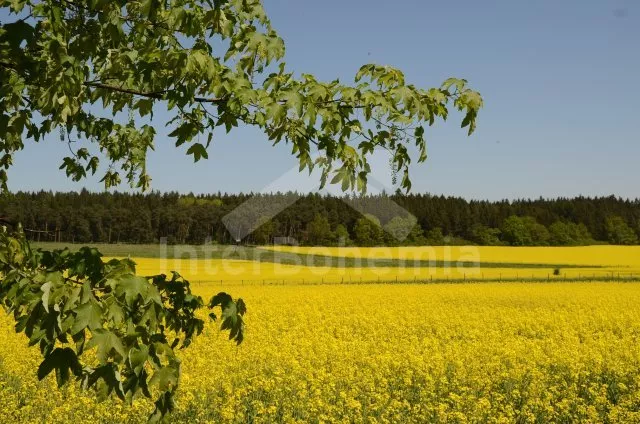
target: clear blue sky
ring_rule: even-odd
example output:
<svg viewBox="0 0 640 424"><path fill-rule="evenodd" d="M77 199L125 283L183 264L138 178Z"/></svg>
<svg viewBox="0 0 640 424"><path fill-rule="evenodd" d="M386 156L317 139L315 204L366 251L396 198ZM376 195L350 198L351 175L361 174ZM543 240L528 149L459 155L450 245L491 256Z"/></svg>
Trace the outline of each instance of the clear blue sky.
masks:
<svg viewBox="0 0 640 424"><path fill-rule="evenodd" d="M392 2L353 0L297 1L285 0L265 0L266 9L287 46L287 63L295 72L312 72L324 79L340 78L349 82L361 64L373 62L402 68L408 80L424 88L439 84L450 75L465 78L484 95L485 109L480 113L477 132L470 139L459 127L459 117L428 131L429 161L412 169L413 191L491 199L613 194L625 197L640 197L640 137L639 133L640 113L640 3L629 0L595 1L461 1L439 2L400 0ZM148 161L154 189L202 192L258 191L297 164L285 145L273 147L261 133L242 127L229 135L217 134L208 160L195 164L174 147L162 125L162 118L155 117L159 135ZM9 174L11 190L52 190L103 189L96 177L80 183L70 182L58 168L67 148L53 137L37 146L30 142L24 152L19 153Z"/></svg>

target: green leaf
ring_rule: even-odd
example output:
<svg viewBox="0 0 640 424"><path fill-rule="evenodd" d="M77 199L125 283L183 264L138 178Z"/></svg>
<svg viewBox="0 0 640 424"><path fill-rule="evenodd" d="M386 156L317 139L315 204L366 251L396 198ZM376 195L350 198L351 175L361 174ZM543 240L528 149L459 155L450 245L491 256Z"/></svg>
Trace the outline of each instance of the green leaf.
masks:
<svg viewBox="0 0 640 424"><path fill-rule="evenodd" d="M82 369L75 352L70 348L55 348L50 354L46 355L39 367L37 375L39 380L43 379L55 369L58 387L60 387L67 383L70 375L70 371L77 376L81 375Z"/></svg>
<svg viewBox="0 0 640 424"><path fill-rule="evenodd" d="M244 338L244 322L242 317L246 312L246 305L242 299L238 299L238 301L234 302L232 297L226 293L222 292L212 298L209 303L209 308L220 306L222 310L221 323L221 330L230 330L229 340L235 340L238 345L241 344Z"/></svg>
<svg viewBox="0 0 640 424"><path fill-rule="evenodd" d="M138 109L140 116L145 116L150 113L153 118L153 106L154 100L152 99L141 99L136 102L134 108Z"/></svg>
<svg viewBox="0 0 640 424"><path fill-rule="evenodd" d="M303 116L303 112L304 98L299 92L295 91L291 91L285 94L284 98L288 107L296 111L297 117L302 118Z"/></svg>
<svg viewBox="0 0 640 424"><path fill-rule="evenodd" d="M163 418L166 415L172 412L175 406L172 392L169 391L162 393L160 397L156 400L155 404L155 408L151 416L148 421L149 424L155 424L161 422Z"/></svg>
<svg viewBox="0 0 640 424"><path fill-rule="evenodd" d="M85 386L90 387L98 386L100 381L103 383L106 397L114 391L120 399L124 400L125 398L124 390L120 374L115 363L107 363L97 368L87 375Z"/></svg>
<svg viewBox="0 0 640 424"><path fill-rule="evenodd" d="M20 50L20 45L24 42L29 43L33 40L35 31L33 27L23 20L18 20L15 22L2 25L3 32L0 32L0 42L6 41L12 50Z"/></svg>
<svg viewBox="0 0 640 424"><path fill-rule="evenodd" d="M43 293L41 300L42 298L42 303L44 308L47 313L49 312L49 298L51 290L52 284L51 282L47 282L41 286L41 290Z"/></svg>
<svg viewBox="0 0 640 424"><path fill-rule="evenodd" d="M198 143L193 143L195 144L191 145L187 151L187 154L193 155L194 158L194 162L197 162L202 158L208 159L208 154L206 149L202 144Z"/></svg>
<svg viewBox="0 0 640 424"><path fill-rule="evenodd" d="M101 364L106 364L110 356L117 353L122 358L126 358L127 356L120 338L114 333L110 331L102 329L98 329L92 332L92 337L86 345L86 349L90 349L97 346L97 356Z"/></svg>
<svg viewBox="0 0 640 424"><path fill-rule="evenodd" d="M178 386L179 370L171 366L164 366L157 370L153 375L149 382L149 385L157 385L161 391L168 391L173 390Z"/></svg>
<svg viewBox="0 0 640 424"><path fill-rule="evenodd" d="M131 367L134 371L136 375L140 375L144 368L144 364L145 364L149 356L149 350L148 346L142 345L138 348L134 348L130 349L129 354L129 362Z"/></svg>
<svg viewBox="0 0 640 424"><path fill-rule="evenodd" d="M134 302L139 299L146 303L151 287L146 278L134 275L131 274L123 277L118 281L116 283L115 288L115 292L118 297L124 297L125 301L128 306L133 306Z"/></svg>
<svg viewBox="0 0 640 424"><path fill-rule="evenodd" d="M74 324L71 329L71 333L75 334L86 328L93 330L102 328L103 324L103 311L99 303L94 300L90 300L90 301L79 306L76 310L76 318Z"/></svg>
<svg viewBox="0 0 640 424"><path fill-rule="evenodd" d="M121 323L125 321L125 313L123 309L113 297L112 300L108 305L107 310L107 319L111 320L113 323L117 324Z"/></svg>

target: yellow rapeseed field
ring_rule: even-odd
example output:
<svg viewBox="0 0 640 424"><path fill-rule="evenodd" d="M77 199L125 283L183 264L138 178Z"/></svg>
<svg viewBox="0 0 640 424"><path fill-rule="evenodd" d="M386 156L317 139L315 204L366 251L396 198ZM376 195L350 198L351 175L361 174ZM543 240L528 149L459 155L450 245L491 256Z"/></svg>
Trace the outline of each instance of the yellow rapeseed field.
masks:
<svg viewBox="0 0 640 424"><path fill-rule="evenodd" d="M307 285L224 287L212 283L195 285L196 292L207 297L223 288L245 299L248 305L246 341L236 348L211 323L193 345L181 353L184 369L177 410L171 422L185 423L296 422L300 423L339 422L344 423L505 422L608 422L623 423L640 422L640 285L633 283L502 283L417 285ZM52 376L38 383L35 372L40 359L38 348L28 348L26 337L14 333L11 317L0 314L0 423L134 423L143 422L151 409L149 401L137 400L132 409L115 400L99 403L73 386L59 391Z"/></svg>
<svg viewBox="0 0 640 424"><path fill-rule="evenodd" d="M433 279L472 279L510 277L519 276L523 278L547 277L553 269L525 268L512 269L472 267L393 267L343 267L311 266L303 264L295 265L265 262L238 260L203 260L189 260L145 258L137 258L138 272L148 275L176 270L192 281L201 282L269 284L310 283L337 283L384 282L421 280L426 281ZM610 274L610 270L600 269L593 269L589 276ZM569 275L578 275L579 271L586 275L586 269L571 269Z"/></svg>
<svg viewBox="0 0 640 424"><path fill-rule="evenodd" d="M293 264L227 259L171 259L143 258L137 259L141 273L146 274L176 270L189 279L200 282L277 284L288 283L340 283L448 280L507 280L573 278L597 278L640 277L640 246L531 247L450 246L428 247L386 247L364 248L271 246L263 248L303 254ZM374 266L374 260L391 259L399 260L398 266ZM327 257L326 265L314 263L311 257L303 255L318 255ZM342 267L339 262L330 258L348 258L355 262ZM558 277L553 275L556 268L560 268ZM419 266L413 261L424 261Z"/></svg>
<svg viewBox="0 0 640 424"><path fill-rule="evenodd" d="M266 262L239 260L202 259L190 260L146 258L137 258L138 272L148 275L175 270L194 282L207 282L247 284L274 284L341 283L413 281L447 280L518 279L552 279L554 267L542 268L506 268L453 266L449 267L420 267L416 266L394 267L347 267L311 266L304 264L295 265ZM587 277L626 276L633 274L640 277L640 270L632 268L620 267L590 268L563 268L561 278Z"/></svg>

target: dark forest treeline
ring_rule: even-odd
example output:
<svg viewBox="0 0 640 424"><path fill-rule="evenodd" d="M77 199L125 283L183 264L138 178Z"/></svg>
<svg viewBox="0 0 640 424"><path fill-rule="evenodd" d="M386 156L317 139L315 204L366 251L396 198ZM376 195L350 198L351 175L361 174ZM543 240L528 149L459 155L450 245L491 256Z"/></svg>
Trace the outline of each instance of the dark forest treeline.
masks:
<svg viewBox="0 0 640 424"><path fill-rule="evenodd" d="M249 221L264 212L265 216L260 216L263 225L242 240L247 243L265 244L288 237L304 244L335 244L341 242L358 245L471 243L501 245L573 245L598 243L637 244L640 233L640 201L609 197L591 198L587 197L489 202L425 194L369 196L365 198L343 198L310 194L299 197L293 193L256 196L260 200L248 214ZM9 222L21 222L32 240L84 243L154 243L166 238L169 243L233 243L235 236L229 232L223 223L223 217L254 196L247 194L219 194L199 196L155 192L147 194L73 192L56 193L42 191L35 193L21 192L0 196L0 217ZM279 203L291 205L272 218L262 205ZM386 232L363 217L361 211L367 211L376 216ZM397 213L404 208L417 218L417 223Z"/></svg>

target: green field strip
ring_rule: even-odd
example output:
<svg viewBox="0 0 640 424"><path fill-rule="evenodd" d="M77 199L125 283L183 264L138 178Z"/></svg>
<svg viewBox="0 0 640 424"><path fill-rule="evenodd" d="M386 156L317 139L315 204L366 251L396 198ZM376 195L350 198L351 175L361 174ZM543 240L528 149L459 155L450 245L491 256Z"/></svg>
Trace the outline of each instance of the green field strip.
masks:
<svg viewBox="0 0 640 424"><path fill-rule="evenodd" d="M493 268L516 269L523 268L546 269L593 269L612 268L607 266L597 265L497 262L450 261L438 260L391 259L381 258L362 258L315 255L276 251L251 247L237 246L199 245L191 246L116 244L88 244L92 247L98 248L105 257L117 257L182 259L184 260L197 259L201 260L208 259L243 260L315 267L374 268L451 268L455 267L472 268ZM34 247L45 249L61 249L67 247L74 252L84 245L76 244L50 243L34 243Z"/></svg>

